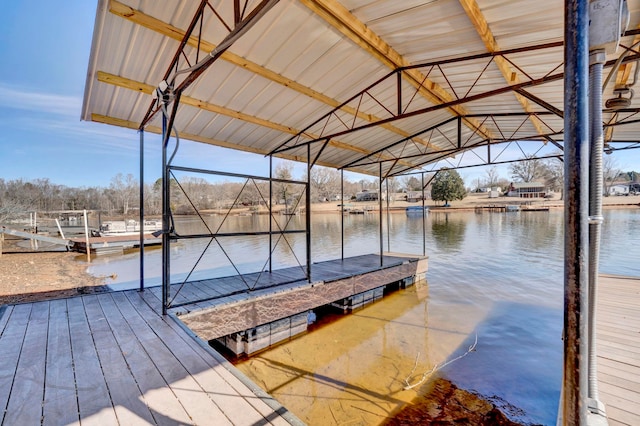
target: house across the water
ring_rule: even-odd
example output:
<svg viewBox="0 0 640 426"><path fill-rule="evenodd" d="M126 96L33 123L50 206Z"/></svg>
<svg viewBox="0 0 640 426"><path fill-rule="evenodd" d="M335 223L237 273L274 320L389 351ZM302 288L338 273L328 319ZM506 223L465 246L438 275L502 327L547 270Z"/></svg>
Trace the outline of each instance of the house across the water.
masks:
<svg viewBox="0 0 640 426"><path fill-rule="evenodd" d="M526 198L544 198L547 193L545 184L538 182L512 182L509 187L507 194L507 196L511 197Z"/></svg>

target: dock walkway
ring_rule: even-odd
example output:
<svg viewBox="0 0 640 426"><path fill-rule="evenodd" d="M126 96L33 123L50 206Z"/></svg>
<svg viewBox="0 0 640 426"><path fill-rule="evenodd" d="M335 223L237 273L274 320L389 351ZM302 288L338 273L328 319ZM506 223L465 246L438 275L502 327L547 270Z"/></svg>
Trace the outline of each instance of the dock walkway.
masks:
<svg viewBox="0 0 640 426"><path fill-rule="evenodd" d="M609 275L600 275L598 294L597 318L598 383L600 400L605 404L610 426L623 425L640 425L640 278L634 278Z"/></svg>
<svg viewBox="0 0 640 426"><path fill-rule="evenodd" d="M2 307L0 313L0 404L3 408L0 418L1 425L79 424L112 425L170 424L231 425L277 425L300 424L298 420L275 401L252 385L236 370L171 316L163 317L157 312L161 302L152 293L130 290Z"/></svg>

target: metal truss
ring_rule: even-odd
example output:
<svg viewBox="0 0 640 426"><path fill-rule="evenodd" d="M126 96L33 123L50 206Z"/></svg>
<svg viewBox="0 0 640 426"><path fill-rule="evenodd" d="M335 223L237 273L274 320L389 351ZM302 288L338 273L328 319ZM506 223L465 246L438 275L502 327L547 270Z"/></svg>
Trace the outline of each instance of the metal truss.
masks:
<svg viewBox="0 0 640 426"><path fill-rule="evenodd" d="M341 166L344 169L352 169L380 162L391 163L385 176L392 176L405 173L412 168L403 164L401 170L395 170L401 160L422 157L425 161L415 164L415 168L483 146L487 149L487 158L476 165L497 164L500 160L491 156L491 146L503 143L515 143L519 141L538 141L544 144L550 143L562 151L563 125L564 111L533 94L528 89L549 83L561 81L564 77L561 63L543 75L532 75L517 64L517 55L525 52L558 48L563 44L559 42L426 63L396 69L362 90L285 141L272 151L271 156L314 144L320 144L321 148L315 160L330 140L359 131L446 109L453 111L453 107L513 92L525 97L540 107L538 111L532 112L457 114L448 119L388 144L384 147ZM417 82L410 91L403 82L408 69L423 68L426 78L437 75L446 82L455 99L428 107L420 106L415 100L420 90L425 88L424 82ZM524 77L525 81L476 94L477 88L490 65L495 62L496 58L503 58ZM447 75L447 66L472 63L478 71L475 81L468 87L456 87ZM612 114L610 120L602 125L610 128L640 122L640 108L631 108L623 110L603 110ZM372 100L385 111L387 115L374 122L363 123L355 118L362 109L361 105ZM524 134L525 123L536 120L543 132ZM356 109L356 114L349 120L345 119L340 110L348 105ZM626 63L640 60L640 55L635 50L618 63ZM454 127L457 137L453 138L445 134L446 128L452 132ZM495 134L488 135L482 129L489 125ZM605 68L610 68L617 64L612 60L605 64ZM472 131L463 136L463 125ZM395 96L388 96L391 88L395 89ZM439 138L437 147L431 140L435 137ZM385 92L385 97L374 95Z"/></svg>
<svg viewBox="0 0 640 426"><path fill-rule="evenodd" d="M245 33L280 0L262 0L249 11L250 0L233 0L233 13L232 22L228 22L209 0L201 0L189 26L164 75L162 84L157 95L150 105L140 125L141 130L154 118L156 114L173 100L177 106L181 95L212 64L238 39ZM216 48L201 58L200 44L203 40L203 23L209 16L213 16L229 32ZM194 38L197 42L197 48L190 54L187 50L188 43ZM170 133L175 116L175 111L170 118L168 128Z"/></svg>

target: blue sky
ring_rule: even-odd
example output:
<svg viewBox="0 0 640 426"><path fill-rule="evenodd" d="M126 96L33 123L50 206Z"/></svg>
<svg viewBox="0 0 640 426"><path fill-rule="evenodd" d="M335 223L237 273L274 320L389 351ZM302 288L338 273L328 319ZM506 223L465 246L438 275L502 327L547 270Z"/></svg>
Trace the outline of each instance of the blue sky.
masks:
<svg viewBox="0 0 640 426"><path fill-rule="evenodd" d="M0 134L0 177L7 179L26 179L49 178L53 183L71 186L108 186L112 177L119 173L132 173L137 179L139 165L138 134L134 131L96 123L79 121L95 14L96 2L87 0L68 0L61 2L38 0L23 0L4 2L0 19ZM224 158L224 165L214 166L220 170L268 176L268 162L263 157L185 141L180 151L180 164L202 168L203 159ZM159 135L148 134L146 138L145 169L145 181L154 180L160 176ZM624 170L640 170L640 150L632 150L617 156L618 165ZM475 178L485 176L485 168L472 168L459 171L469 186ZM304 166L299 166L294 169L297 178L301 177ZM500 166L500 174L507 178L507 166ZM361 176L351 176L350 180L358 180Z"/></svg>

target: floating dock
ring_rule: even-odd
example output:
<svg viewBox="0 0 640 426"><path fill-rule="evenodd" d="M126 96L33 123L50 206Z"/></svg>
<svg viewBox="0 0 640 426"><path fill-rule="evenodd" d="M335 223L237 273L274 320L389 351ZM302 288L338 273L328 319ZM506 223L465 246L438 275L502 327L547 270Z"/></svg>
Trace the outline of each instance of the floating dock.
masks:
<svg viewBox="0 0 640 426"><path fill-rule="evenodd" d="M140 241L139 236L124 235L121 236L89 237L89 246L91 253L96 255L121 254L127 249L135 248L140 246ZM73 250L84 253L87 251L87 243L85 238L74 238L69 241L71 241ZM159 237L155 237L151 234L144 234L144 245L160 245L163 240Z"/></svg>

